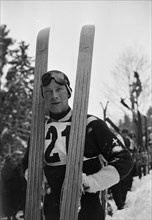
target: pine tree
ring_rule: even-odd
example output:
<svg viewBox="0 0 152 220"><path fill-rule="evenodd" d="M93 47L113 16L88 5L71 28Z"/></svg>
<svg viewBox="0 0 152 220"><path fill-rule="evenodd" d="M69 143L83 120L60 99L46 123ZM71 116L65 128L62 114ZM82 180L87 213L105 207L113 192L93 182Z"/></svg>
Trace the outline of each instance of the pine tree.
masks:
<svg viewBox="0 0 152 220"><path fill-rule="evenodd" d="M152 132L152 106L150 106L148 110L146 115L147 117L147 123L148 127Z"/></svg>
<svg viewBox="0 0 152 220"><path fill-rule="evenodd" d="M6 59L5 63L10 64L6 74L6 82L4 87L1 93L1 105L0 109L1 113L0 119L1 121L1 152L3 155L7 153L12 153L16 150L24 150L24 145L27 141L30 131L31 112L32 100L33 83L34 73L34 69L32 65L33 60L27 53L30 46L23 41L18 44L17 49L11 49L9 52L9 58Z"/></svg>
<svg viewBox="0 0 152 220"><path fill-rule="evenodd" d="M0 25L0 76L4 75L3 74L3 70L2 72L4 66L7 64L7 57L9 54L9 46L11 46L14 42L12 38L8 37L9 31L8 29L7 31L7 26L5 25Z"/></svg>

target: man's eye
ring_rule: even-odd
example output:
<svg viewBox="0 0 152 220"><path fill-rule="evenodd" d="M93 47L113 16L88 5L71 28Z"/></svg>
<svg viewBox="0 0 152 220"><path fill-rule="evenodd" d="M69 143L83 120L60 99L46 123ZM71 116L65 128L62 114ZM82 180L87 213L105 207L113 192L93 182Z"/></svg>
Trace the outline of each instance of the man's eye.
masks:
<svg viewBox="0 0 152 220"><path fill-rule="evenodd" d="M46 96L47 94L51 94L52 92L50 90L46 90L48 91L45 91Z"/></svg>
<svg viewBox="0 0 152 220"><path fill-rule="evenodd" d="M58 92L62 90L64 89L61 87L60 87L55 90Z"/></svg>

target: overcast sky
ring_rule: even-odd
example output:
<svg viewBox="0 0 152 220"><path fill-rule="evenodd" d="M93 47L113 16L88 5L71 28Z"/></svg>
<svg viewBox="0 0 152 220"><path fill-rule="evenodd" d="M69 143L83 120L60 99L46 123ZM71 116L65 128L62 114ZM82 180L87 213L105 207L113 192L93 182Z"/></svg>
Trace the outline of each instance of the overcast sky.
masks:
<svg viewBox="0 0 152 220"><path fill-rule="evenodd" d="M29 55L34 57L35 55L36 38L39 31L46 27L50 27L49 56L48 69L58 69L64 71L69 76L72 87L74 87L76 71L80 33L82 26L88 24L95 24L95 37L93 57L91 82L89 108L89 112L103 118L100 102L101 100L105 104L107 100L105 98L101 90L102 85L106 82L110 83L112 69L120 55L129 47L140 47L151 62L151 1L142 0L124 1L126 0L114 1L44 1L12 1L1 1L1 24L6 24L8 29L10 30L10 36L19 42L22 40L30 44L30 48ZM108 114L116 121L123 113L117 106L114 108L109 106Z"/></svg>

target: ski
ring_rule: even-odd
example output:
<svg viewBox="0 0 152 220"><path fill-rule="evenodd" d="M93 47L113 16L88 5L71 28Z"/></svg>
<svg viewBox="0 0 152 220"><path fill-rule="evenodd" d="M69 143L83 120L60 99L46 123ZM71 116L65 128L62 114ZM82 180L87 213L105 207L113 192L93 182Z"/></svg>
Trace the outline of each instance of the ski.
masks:
<svg viewBox="0 0 152 220"><path fill-rule="evenodd" d="M35 72L34 75L34 88L33 95L32 114L31 131L30 142L29 157L28 170L28 177L27 188L26 199L25 216L25 220L41 220L41 205L42 197L41 193L42 191L42 187L43 157L44 136L45 124L45 113L43 100L41 94L41 75L47 71L48 53L49 30L49 28L45 28L39 32L37 39L36 48Z"/></svg>
<svg viewBox="0 0 152 220"><path fill-rule="evenodd" d="M60 220L77 220L78 216L78 210L79 206L81 189L82 173L83 158L85 139L85 135L87 120L88 101L89 97L89 92L91 72L92 58L94 38L95 28L93 25L87 25L82 27L80 38L78 59L75 89L74 100L72 117L72 121L69 140L68 155L66 169L65 180L63 186L63 194L61 198Z"/></svg>

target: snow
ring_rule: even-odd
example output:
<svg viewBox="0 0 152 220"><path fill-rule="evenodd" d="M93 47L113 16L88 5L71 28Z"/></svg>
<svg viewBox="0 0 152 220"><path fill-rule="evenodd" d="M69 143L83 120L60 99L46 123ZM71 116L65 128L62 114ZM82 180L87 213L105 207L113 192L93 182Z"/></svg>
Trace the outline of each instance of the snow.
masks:
<svg viewBox="0 0 152 220"><path fill-rule="evenodd" d="M145 176L142 176L142 178L140 180L139 177L134 177L133 182L133 184L131 189L132 190L127 193L126 203L124 209L120 210L117 210L117 208L113 200L110 201L113 211L113 215L112 217L108 215L106 216L106 220L152 220L152 181L151 183L152 177L152 171L151 169L150 173Z"/></svg>

